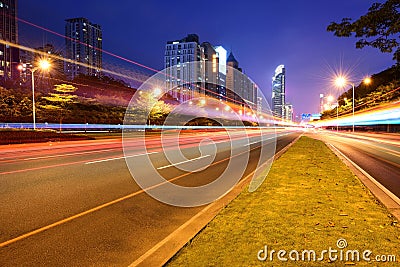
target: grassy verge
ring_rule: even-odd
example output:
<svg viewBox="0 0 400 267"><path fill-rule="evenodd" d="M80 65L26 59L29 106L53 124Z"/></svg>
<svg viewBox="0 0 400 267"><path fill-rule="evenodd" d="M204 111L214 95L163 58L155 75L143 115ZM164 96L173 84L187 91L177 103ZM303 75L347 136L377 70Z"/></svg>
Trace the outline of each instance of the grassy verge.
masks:
<svg viewBox="0 0 400 267"><path fill-rule="evenodd" d="M67 133L58 133L54 131L44 131L22 130L0 130L0 145L16 144L31 143L48 142L67 141L87 140L94 139L90 137L82 135L71 134Z"/></svg>
<svg viewBox="0 0 400 267"><path fill-rule="evenodd" d="M326 266L342 266L349 264L360 266L398 266L400 257L400 228L396 221L335 155L322 142L307 137L303 137L274 163L265 182L257 191L250 193L245 190L233 201L169 262L169 266ZM322 251L330 248L339 250L336 243L340 239L346 239L348 246L343 251L343 261L330 261L326 253L323 261L291 261L287 253L284 257L288 259L286 263L278 260L276 252L283 249L288 253L293 249L300 253L304 250L314 250L319 258ZM361 258L364 250L372 250L371 262L352 260L351 254L347 262L345 256L348 250L358 250ZM396 255L397 263L379 263L373 259L377 254ZM276 250L272 260L259 261L256 254L267 246L269 255L271 250ZM291 257L297 257L294 252Z"/></svg>

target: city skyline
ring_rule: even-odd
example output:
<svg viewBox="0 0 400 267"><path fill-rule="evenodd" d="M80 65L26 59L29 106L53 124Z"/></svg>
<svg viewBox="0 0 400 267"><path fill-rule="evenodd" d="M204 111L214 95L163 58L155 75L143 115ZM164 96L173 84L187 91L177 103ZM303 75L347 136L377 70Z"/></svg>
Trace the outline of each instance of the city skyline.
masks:
<svg viewBox="0 0 400 267"><path fill-rule="evenodd" d="M316 113L319 109L319 93L336 95L341 94L331 83L330 79L333 74L333 69L337 70L341 67L350 71L350 75L356 83L364 76L380 72L394 64L390 54L383 54L371 48L365 48L361 50L355 48L355 39L351 38L346 39L334 37L332 33L326 31L327 24L345 17L356 18L365 13L373 1L358 2L354 1L337 1L333 3L321 3L317 1L294 1L287 8L286 17L280 17L272 12L260 14L262 10L273 10L279 3L259 3L243 6L235 0L229 5L215 3L214 7L221 11L209 15L206 19L186 18L185 23L178 19L179 16L167 16L168 27L164 27L161 18L163 14L181 14L185 7L177 4L173 13L170 6L158 1L135 3L135 8L132 16L128 16L130 2L105 8L105 2L99 1L94 5L80 2L78 10L70 2L58 4L48 1L33 4L22 0L19 3L19 17L59 33L63 33L64 19L71 17L86 17L90 20L102 25L104 40L103 49L160 71L163 67L164 43L179 36L185 36L189 33L196 33L204 40L225 46L229 52L233 51L249 77L257 83L270 102L271 96L271 74L277 65L284 64L290 70L291 74L287 81L287 101L293 104L296 114L305 113ZM52 38L51 34L42 32L42 43ZM28 26L20 25L23 33ZM231 19L232 23L223 23Z"/></svg>

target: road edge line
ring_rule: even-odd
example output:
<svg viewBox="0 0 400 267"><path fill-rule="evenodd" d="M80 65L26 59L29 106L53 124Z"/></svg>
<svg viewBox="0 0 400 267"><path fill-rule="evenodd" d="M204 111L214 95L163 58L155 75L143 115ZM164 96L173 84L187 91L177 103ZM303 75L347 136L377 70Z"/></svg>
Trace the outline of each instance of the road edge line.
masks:
<svg viewBox="0 0 400 267"><path fill-rule="evenodd" d="M254 170L238 183L231 191L221 198L207 206L170 234L129 265L129 267L138 266L163 266L179 252L182 248L202 231L218 214L226 206L239 195L250 182L252 176L256 170ZM274 159L275 160L282 156L287 150L303 136L303 134L301 134L277 153L275 154Z"/></svg>
<svg viewBox="0 0 400 267"><path fill-rule="evenodd" d="M372 194L380 203L384 205L389 212L398 220L400 221L400 199L380 183L372 176L366 171L353 161L349 158L337 148L333 145L329 143L325 143L330 150L336 155L348 166L351 171L361 182Z"/></svg>

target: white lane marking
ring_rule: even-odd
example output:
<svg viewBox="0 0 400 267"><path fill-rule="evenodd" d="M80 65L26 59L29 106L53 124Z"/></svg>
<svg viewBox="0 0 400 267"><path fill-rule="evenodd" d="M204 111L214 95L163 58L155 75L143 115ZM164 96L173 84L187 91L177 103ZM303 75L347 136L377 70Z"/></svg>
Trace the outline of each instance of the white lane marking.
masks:
<svg viewBox="0 0 400 267"><path fill-rule="evenodd" d="M175 166L185 163L197 160L208 157L212 156L210 155L207 155L203 156L195 158L188 160L183 161L181 162L168 165L156 168L159 170L167 168L174 166Z"/></svg>
<svg viewBox="0 0 400 267"><path fill-rule="evenodd" d="M114 150L115 149L107 149L103 150L90 151L82 152L78 152L65 154L53 155L46 156L36 157L27 158L23 159L24 161L40 159L53 158L67 156L78 155L89 154L93 153L106 152Z"/></svg>
<svg viewBox="0 0 400 267"><path fill-rule="evenodd" d="M279 137L285 136L290 134L291 133L287 134L278 135L275 137L273 137L267 138L253 142L245 145L245 146L249 146L253 144L259 143L264 141L273 139L276 138L275 139Z"/></svg>
<svg viewBox="0 0 400 267"><path fill-rule="evenodd" d="M184 223L162 240L133 262L127 267L133 267L138 266L150 257L158 250L168 242L181 235L181 231L203 216L204 214L208 213L211 208L218 207L218 211L228 204L221 204L218 200L207 205L207 206ZM244 178L239 181L235 187L236 188L240 188L244 182L248 182L248 179L253 176L256 170L254 170ZM263 166L269 161L267 160L258 168L263 168ZM281 150L284 151L287 146ZM228 194L234 189L233 187ZM218 199L220 200L227 195ZM232 200L229 200L229 204ZM196 231L197 234L200 231ZM211 218L209 221L213 220ZM290 146L291 144L287 145Z"/></svg>
<svg viewBox="0 0 400 267"><path fill-rule="evenodd" d="M378 142L375 140L370 140L366 141L364 140L360 140L356 138L350 137L353 141L361 143L366 145L373 149L373 147L379 148L381 150L385 150L387 154L394 155L392 156L398 157L400 156L400 152L399 152L395 150L380 146L373 143L371 142ZM346 139L346 137L342 137L340 138ZM381 143L380 141L379 143Z"/></svg>
<svg viewBox="0 0 400 267"><path fill-rule="evenodd" d="M97 211L123 201L131 198L146 191L143 189L133 193L112 201L108 202L96 207L91 209L72 216L43 227L37 229L17 237L4 242L0 244L0 248L24 239L60 225L86 215ZM171 182L186 176L189 174L187 173L176 177L166 182ZM145 189L148 190L155 188L166 183L165 182L158 184ZM256 171L253 172L243 179L238 183L240 184L246 180L251 175ZM218 162L219 163L233 157L239 156L235 155L227 158ZM203 210L207 210L212 204L210 204ZM147 154L159 153L157 152L152 152ZM138 154L133 156L139 156ZM141 259L145 255L142 255ZM250 150L257 149L254 148Z"/></svg>
<svg viewBox="0 0 400 267"><path fill-rule="evenodd" d="M342 135L355 139L361 139L368 140L380 143L384 143L399 146L400 144L400 142L399 141L395 141L384 139L379 139L375 137L371 137L363 135L348 134L344 133L333 133L337 135Z"/></svg>
<svg viewBox="0 0 400 267"><path fill-rule="evenodd" d="M255 144L261 142L261 140L257 141L244 145L246 146L249 146L253 144Z"/></svg>
<svg viewBox="0 0 400 267"><path fill-rule="evenodd" d="M396 157L399 157L400 156L400 152L399 152L395 150L379 146L374 144L370 142L359 140L355 140L366 145L379 148L380 149L388 151L386 153L390 154Z"/></svg>
<svg viewBox="0 0 400 267"><path fill-rule="evenodd" d="M379 182L374 178L367 172L349 158L337 148L334 145L330 144L335 150L347 160L356 168L362 173L369 179L379 188L388 196L399 205L400 205L400 199L394 194Z"/></svg>
<svg viewBox="0 0 400 267"><path fill-rule="evenodd" d="M116 160L128 158L140 156L154 154L159 152L149 152L151 153L146 153L133 155L129 156L123 156L119 157L111 158L100 160L88 162L84 163L86 164L90 164L106 162Z"/></svg>
<svg viewBox="0 0 400 267"><path fill-rule="evenodd" d="M94 208L88 210L72 216L35 230L22 235L4 242L0 244L0 248L24 239L42 232L78 218L94 212L102 209L131 198L144 192L151 189L156 188L169 182L171 182L187 176L191 173L187 173L177 176L169 180L149 187L145 189L142 189L133 193L103 204ZM231 157L228 157L223 160L215 163L219 164L221 162L231 158ZM151 152L154 153L159 153L157 152ZM232 157L238 156L236 155Z"/></svg>

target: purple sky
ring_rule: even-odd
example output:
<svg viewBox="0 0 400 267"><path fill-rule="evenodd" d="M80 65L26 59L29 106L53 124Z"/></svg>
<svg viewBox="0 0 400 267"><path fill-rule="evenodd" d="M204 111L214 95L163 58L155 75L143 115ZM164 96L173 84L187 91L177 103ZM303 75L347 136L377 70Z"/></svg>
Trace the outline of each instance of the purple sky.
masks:
<svg viewBox="0 0 400 267"><path fill-rule="evenodd" d="M324 0L256 1L217 1L205 0L201 1L125 0L114 1L94 0L75 0L63 1L45 0L39 1L19 0L19 17L57 32L64 34L64 19L75 17L85 17L94 23L101 24L103 31L103 49L156 69L163 69L163 56L166 41L180 39L190 33L198 33L201 42L208 41L216 45L223 45L228 51L232 49L235 56L246 74L256 82L270 101L271 93L271 79L277 66L282 63L286 66L287 100L293 104L296 115L304 112L317 113L319 104L319 93L339 94L329 80L333 69L343 68L350 71L355 83L361 80L365 75L377 73L394 64L391 54L382 54L373 48L355 49L355 38L335 38L332 33L326 31L327 25L333 21L339 21L344 17L357 18L366 12L373 2L383 2L375 0L342 0L328 1ZM33 45L31 28L26 25L20 25L20 40L23 45ZM52 35L43 31L36 33L35 41L46 43Z"/></svg>

